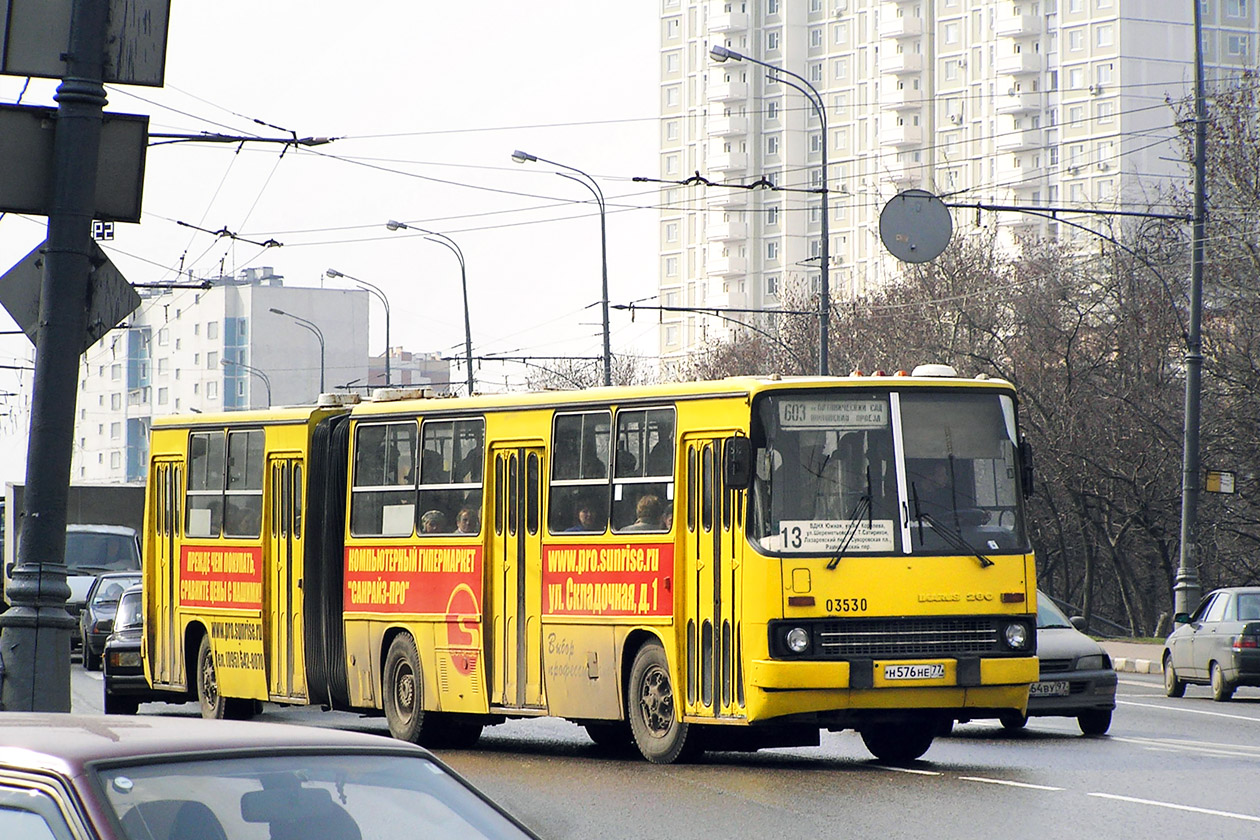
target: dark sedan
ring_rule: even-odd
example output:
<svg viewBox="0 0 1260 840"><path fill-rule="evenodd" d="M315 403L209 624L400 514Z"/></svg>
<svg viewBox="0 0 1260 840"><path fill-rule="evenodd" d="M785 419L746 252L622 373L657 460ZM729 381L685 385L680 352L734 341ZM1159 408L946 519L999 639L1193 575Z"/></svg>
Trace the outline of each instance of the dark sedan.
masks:
<svg viewBox="0 0 1260 840"><path fill-rule="evenodd" d="M103 655L104 673L104 710L106 714L135 714L140 703L159 699L174 702L183 698L168 692L153 692L145 677L141 655L142 615L142 587L137 584L124 591L119 601L113 632L106 642Z"/></svg>
<svg viewBox="0 0 1260 840"><path fill-rule="evenodd" d="M125 589L141 581L139 572L104 573L95 579L87 593L84 610L80 613L79 631L83 654L83 665L88 670L100 670L101 658L105 643L112 631L119 599Z"/></svg>
<svg viewBox="0 0 1260 840"><path fill-rule="evenodd" d="M1232 587L1214 590L1208 594L1191 614L1179 613L1175 618L1177 626L1164 642L1163 671L1166 695L1170 697L1182 697L1188 683L1209 685L1216 701L1229 701L1238 685L1260 686L1260 587Z"/></svg>
<svg viewBox="0 0 1260 840"><path fill-rule="evenodd" d="M92 837L101 840L306 840L401 840L405 838L528 838L536 836L421 747L375 735L306 726L143 716L129 718L9 712L0 714L0 837L37 840Z"/></svg>

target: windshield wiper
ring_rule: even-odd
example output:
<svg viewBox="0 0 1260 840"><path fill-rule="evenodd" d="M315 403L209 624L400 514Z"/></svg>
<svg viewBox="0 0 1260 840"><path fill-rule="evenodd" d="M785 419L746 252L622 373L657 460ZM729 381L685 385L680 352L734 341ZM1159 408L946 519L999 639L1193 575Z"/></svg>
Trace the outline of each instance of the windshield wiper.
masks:
<svg viewBox="0 0 1260 840"><path fill-rule="evenodd" d="M840 545L827 566L827 570L834 570L846 553L860 526L862 515L866 514L868 530L873 528L870 472L868 467L866 471L866 492L857 501L849 517L850 523Z"/></svg>
<svg viewBox="0 0 1260 840"><path fill-rule="evenodd" d="M959 533L949 526L926 513L920 513L920 523L926 521L941 538L952 548L976 557L983 568L994 565L993 561L981 553L975 548ZM919 539L922 543L922 531Z"/></svg>

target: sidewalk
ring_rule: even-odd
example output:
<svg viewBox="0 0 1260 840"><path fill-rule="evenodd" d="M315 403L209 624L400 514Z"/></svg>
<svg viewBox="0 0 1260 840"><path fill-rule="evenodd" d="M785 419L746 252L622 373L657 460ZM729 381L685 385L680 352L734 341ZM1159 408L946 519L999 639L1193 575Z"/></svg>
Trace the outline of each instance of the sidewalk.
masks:
<svg viewBox="0 0 1260 840"><path fill-rule="evenodd" d="M1163 646L1159 644L1104 641L1100 643L1111 657L1116 671L1121 672L1156 674L1162 674L1162 661Z"/></svg>

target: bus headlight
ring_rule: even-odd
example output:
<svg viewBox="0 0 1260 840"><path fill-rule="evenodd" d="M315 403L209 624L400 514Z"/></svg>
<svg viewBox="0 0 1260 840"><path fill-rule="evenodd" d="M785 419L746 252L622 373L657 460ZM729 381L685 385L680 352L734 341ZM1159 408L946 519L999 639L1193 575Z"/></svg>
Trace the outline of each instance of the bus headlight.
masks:
<svg viewBox="0 0 1260 840"><path fill-rule="evenodd" d="M1015 650L1021 650L1026 648L1029 642L1028 629L1025 624L1017 623L1011 623L1006 626L1004 630L1004 636L1005 642L1010 649Z"/></svg>
<svg viewBox="0 0 1260 840"><path fill-rule="evenodd" d="M807 651L810 643L810 637L808 631L800 627L796 627L786 632L785 641L788 649L793 653L799 654Z"/></svg>

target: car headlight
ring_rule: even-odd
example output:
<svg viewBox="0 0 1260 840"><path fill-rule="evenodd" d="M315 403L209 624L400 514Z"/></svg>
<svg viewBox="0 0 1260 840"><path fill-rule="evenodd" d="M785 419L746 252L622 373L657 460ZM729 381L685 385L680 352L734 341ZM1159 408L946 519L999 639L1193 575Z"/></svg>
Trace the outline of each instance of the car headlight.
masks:
<svg viewBox="0 0 1260 840"><path fill-rule="evenodd" d="M788 649L792 652L798 654L803 653L808 650L810 642L810 637L808 632L804 628L796 627L788 631L785 637L785 641Z"/></svg>
<svg viewBox="0 0 1260 840"><path fill-rule="evenodd" d="M124 651L120 652L111 652L109 656L109 664L113 667L125 667L137 668L141 666L141 654L137 651Z"/></svg>
<svg viewBox="0 0 1260 840"><path fill-rule="evenodd" d="M1029 634L1027 626L1021 623L1010 623L1004 629L1004 639L1007 646L1013 650L1021 650L1027 648L1029 641Z"/></svg>
<svg viewBox="0 0 1260 840"><path fill-rule="evenodd" d="M1096 654L1079 657L1076 664L1076 670L1103 670L1111 667L1109 659L1105 654Z"/></svg>

